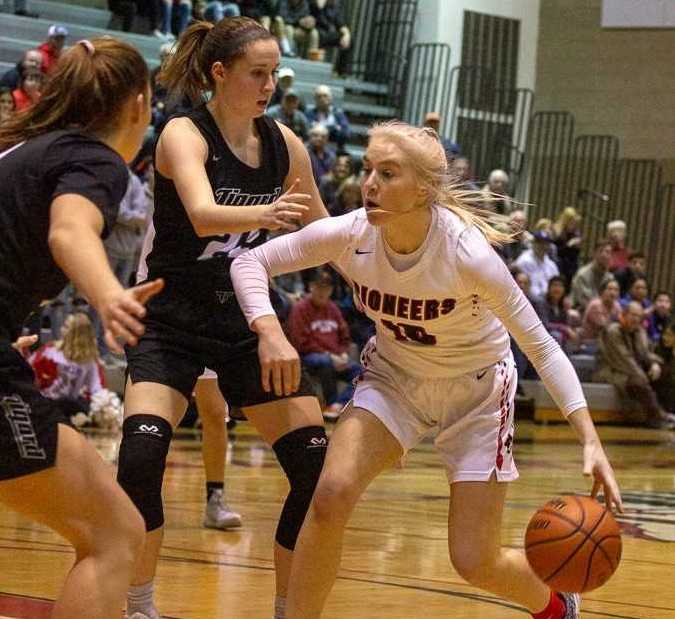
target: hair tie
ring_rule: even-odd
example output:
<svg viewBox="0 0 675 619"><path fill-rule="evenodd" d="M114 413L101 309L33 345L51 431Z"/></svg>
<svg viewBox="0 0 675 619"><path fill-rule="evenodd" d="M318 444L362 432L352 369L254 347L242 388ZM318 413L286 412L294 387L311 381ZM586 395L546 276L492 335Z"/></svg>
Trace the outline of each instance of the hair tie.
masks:
<svg viewBox="0 0 675 619"><path fill-rule="evenodd" d="M82 39L77 42L77 44L81 44L85 49L90 56L93 56L95 52L95 49L93 45L90 40L86 39Z"/></svg>

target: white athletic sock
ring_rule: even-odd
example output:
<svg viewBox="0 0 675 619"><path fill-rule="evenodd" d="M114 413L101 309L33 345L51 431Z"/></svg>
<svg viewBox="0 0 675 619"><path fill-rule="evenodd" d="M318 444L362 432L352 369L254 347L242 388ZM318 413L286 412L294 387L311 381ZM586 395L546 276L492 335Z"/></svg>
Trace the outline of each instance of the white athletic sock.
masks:
<svg viewBox="0 0 675 619"><path fill-rule="evenodd" d="M275 606L274 619L285 619L285 614L286 598L276 595L275 598Z"/></svg>
<svg viewBox="0 0 675 619"><path fill-rule="evenodd" d="M142 613L152 619L159 616L153 602L154 588L154 583L152 580L147 583L140 585L130 586L127 596L127 615L130 616L137 612Z"/></svg>

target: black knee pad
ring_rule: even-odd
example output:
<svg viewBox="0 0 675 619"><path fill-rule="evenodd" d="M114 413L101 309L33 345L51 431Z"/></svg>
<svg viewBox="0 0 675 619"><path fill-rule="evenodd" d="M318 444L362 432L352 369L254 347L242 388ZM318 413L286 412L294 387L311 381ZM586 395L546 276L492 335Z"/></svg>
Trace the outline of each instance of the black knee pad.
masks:
<svg viewBox="0 0 675 619"><path fill-rule="evenodd" d="M286 549L294 550L297 539L323 466L328 442L324 428L320 426L307 426L295 430L283 436L274 443L273 448L290 484L290 491L285 502L276 532L276 541Z"/></svg>
<svg viewBox="0 0 675 619"><path fill-rule="evenodd" d="M126 492L145 520L146 531L151 531L163 526L164 518L161 491L167 456L172 436L172 427L165 419L154 415L141 414L131 416L124 420L122 440L120 446L117 481Z"/></svg>

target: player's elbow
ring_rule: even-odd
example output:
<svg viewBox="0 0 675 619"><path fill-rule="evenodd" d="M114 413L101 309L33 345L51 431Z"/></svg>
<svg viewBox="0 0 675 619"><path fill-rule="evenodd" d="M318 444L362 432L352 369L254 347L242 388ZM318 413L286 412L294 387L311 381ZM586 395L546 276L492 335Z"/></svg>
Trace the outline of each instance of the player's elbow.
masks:
<svg viewBox="0 0 675 619"><path fill-rule="evenodd" d="M201 238L212 236L215 234L208 215L208 211L207 207L199 207L192 210L189 214L189 218L196 235Z"/></svg>

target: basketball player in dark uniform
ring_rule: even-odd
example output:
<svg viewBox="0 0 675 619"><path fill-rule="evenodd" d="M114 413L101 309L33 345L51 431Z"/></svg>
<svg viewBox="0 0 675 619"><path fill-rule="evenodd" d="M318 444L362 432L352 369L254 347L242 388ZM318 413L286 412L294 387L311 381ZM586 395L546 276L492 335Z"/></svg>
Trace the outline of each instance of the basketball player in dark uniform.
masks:
<svg viewBox="0 0 675 619"><path fill-rule="evenodd" d="M143 539L143 520L125 493L114 481L93 447L61 417L53 402L38 394L31 368L11 343L21 334L22 323L41 301L57 295L70 278L100 314L110 348L121 351L120 341L133 345L142 331L143 302L161 289L161 282L151 282L125 291L112 273L101 240L111 229L128 182L127 163L137 154L150 119L149 75L144 60L133 47L110 38L80 41L62 56L39 100L30 110L7 121L0 129L0 379L0 504L54 529L76 547L76 559L51 615L55 619L114 619L119 613Z"/></svg>
<svg viewBox="0 0 675 619"><path fill-rule="evenodd" d="M229 275L230 264L237 255L266 241L267 230L289 229L327 215L312 177L310 159L302 143L285 127L263 115L275 87L280 52L273 35L249 18L231 18L214 25L200 21L185 31L160 77L173 96L189 96L196 108L169 121L159 137L155 152L155 185L154 238L147 245L146 265L149 279L163 278L166 288L149 303L144 332L137 347L127 349L129 375L125 395L125 419L120 450L118 480L146 520L146 545L126 601L129 619L156 619L160 616L153 602L153 581L162 538L164 519L161 491L165 462L173 431L183 415L198 376L208 367L216 372L221 391L230 405L240 407L274 451L291 484L276 532L276 617L282 617L293 549L323 463L327 443L320 407L306 379L300 375L294 354L279 362L277 352L259 345L257 334L251 331L236 301ZM207 104L198 103L209 90L213 96Z"/></svg>

